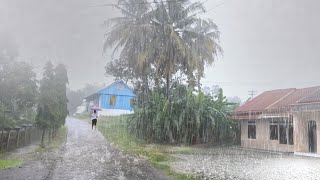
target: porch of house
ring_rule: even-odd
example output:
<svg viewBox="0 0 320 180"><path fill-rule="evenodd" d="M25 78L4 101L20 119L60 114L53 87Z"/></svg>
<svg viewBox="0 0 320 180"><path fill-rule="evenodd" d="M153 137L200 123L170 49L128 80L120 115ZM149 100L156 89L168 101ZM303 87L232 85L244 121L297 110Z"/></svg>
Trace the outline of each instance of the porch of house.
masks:
<svg viewBox="0 0 320 180"><path fill-rule="evenodd" d="M241 120L241 146L247 148L252 148L272 151L287 152L294 152L293 126L292 121L288 123L287 119L279 118L273 118L271 119L263 119L245 120Z"/></svg>
<svg viewBox="0 0 320 180"><path fill-rule="evenodd" d="M99 114L99 116L114 116L125 115L134 113L135 112L130 110L116 109L101 109L103 110L98 112Z"/></svg>
<svg viewBox="0 0 320 180"><path fill-rule="evenodd" d="M294 149L296 153L307 153L320 154L320 131L319 127L320 123L320 112L318 111L306 111L302 112L296 112L294 115L294 123L295 131L294 136L295 142Z"/></svg>
<svg viewBox="0 0 320 180"><path fill-rule="evenodd" d="M320 121L320 111L311 111L309 112L297 112L293 114L292 118L265 118L261 119L241 120L241 146L247 148L251 148L274 151L285 152L289 152L294 153L299 155L314 154L320 154L320 137L320 127L319 128Z"/></svg>

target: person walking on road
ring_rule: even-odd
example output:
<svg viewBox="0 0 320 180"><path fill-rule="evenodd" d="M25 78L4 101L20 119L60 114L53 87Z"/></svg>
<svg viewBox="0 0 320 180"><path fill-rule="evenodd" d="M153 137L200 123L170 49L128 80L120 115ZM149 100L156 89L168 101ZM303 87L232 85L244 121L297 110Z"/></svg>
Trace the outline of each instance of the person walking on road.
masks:
<svg viewBox="0 0 320 180"><path fill-rule="evenodd" d="M95 109L91 115L92 125L92 130L94 126L96 130L96 128L98 115L97 116L97 112Z"/></svg>

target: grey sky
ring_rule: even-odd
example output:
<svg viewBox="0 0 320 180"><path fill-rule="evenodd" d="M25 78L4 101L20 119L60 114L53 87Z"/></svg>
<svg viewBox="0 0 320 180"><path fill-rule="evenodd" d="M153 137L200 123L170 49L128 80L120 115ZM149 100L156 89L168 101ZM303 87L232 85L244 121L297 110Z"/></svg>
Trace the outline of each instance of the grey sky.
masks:
<svg viewBox="0 0 320 180"><path fill-rule="evenodd" d="M208 86L217 84L223 87L227 96L239 96L244 99L248 97L248 90L254 89L260 93L265 90L292 87L302 87L320 85L320 73L318 69L320 65L320 26L318 22L320 15L318 9L320 2L316 0L307 0L303 1L293 0L210 0L204 3L208 10L214 8L203 16L212 18L218 25L222 34L221 43L224 50L224 56L219 58L214 67L207 68L207 73L203 83ZM112 79L104 77L104 67L110 57L102 57L102 49L104 30L101 25L105 19L116 13L111 7L96 8L88 7L91 5L108 3L112 0L30 0L26 1L16 0L0 0L0 31L9 31L15 38L19 46L20 57L33 63L37 69L42 68L44 62L50 59L55 62L62 62L66 64L69 70L70 87L74 89L81 88L87 83L105 82L110 83ZM225 2L217 7L221 2Z"/></svg>

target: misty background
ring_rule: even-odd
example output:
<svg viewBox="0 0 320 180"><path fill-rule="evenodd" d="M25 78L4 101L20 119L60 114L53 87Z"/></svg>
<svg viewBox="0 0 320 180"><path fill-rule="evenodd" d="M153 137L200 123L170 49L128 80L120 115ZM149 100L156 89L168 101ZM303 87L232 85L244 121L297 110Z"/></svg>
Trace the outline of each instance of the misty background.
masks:
<svg viewBox="0 0 320 180"><path fill-rule="evenodd" d="M254 90L260 93L266 90L281 88L315 86L320 85L319 75L320 53L320 27L318 20L320 13L318 9L320 2L316 0L299 1L295 0L284 0L280 1L274 0L265 1L261 0L210 0L205 2L208 12L201 16L209 17L217 23L221 32L221 44L225 54L219 58L214 66L206 68L206 77L202 82L204 86L220 85L224 90L226 96L239 96L244 100L249 97L248 90ZM49 60L55 63L63 63L67 66L69 74L69 88L74 89L81 89L88 83L92 84L103 83L109 84L113 81L112 77L106 77L104 66L112 59L109 53L103 54L102 49L106 28L103 24L104 20L117 14L114 8L107 6L98 6L104 4L113 3L113 0L59 0L30 0L26 1L16 0L0 0L0 34L6 38L13 39L18 48L19 60L29 61L34 67L37 73L41 75L43 64Z"/></svg>

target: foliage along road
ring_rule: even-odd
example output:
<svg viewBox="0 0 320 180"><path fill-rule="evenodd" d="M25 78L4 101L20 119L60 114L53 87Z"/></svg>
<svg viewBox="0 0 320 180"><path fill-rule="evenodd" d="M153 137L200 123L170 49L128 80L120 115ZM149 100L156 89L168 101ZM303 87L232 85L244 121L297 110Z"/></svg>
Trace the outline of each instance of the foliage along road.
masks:
<svg viewBox="0 0 320 180"><path fill-rule="evenodd" d="M67 118L66 125L68 128L68 134L67 141L60 150L46 154L36 160L31 161L19 168L0 170L0 179L49 179L58 180L62 179L66 180L73 179L79 180L102 179L118 179L122 180L129 179L168 179L149 165L144 160L124 154L110 145L98 130L92 130L90 125L88 123L72 118Z"/></svg>

